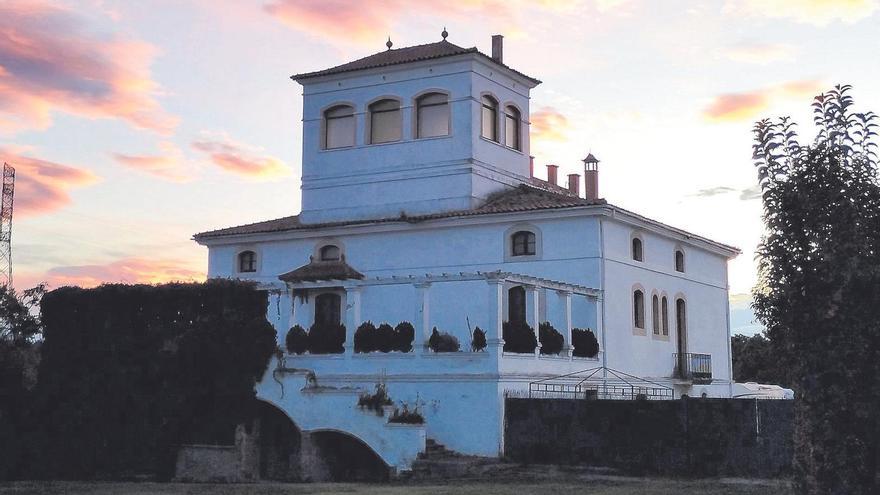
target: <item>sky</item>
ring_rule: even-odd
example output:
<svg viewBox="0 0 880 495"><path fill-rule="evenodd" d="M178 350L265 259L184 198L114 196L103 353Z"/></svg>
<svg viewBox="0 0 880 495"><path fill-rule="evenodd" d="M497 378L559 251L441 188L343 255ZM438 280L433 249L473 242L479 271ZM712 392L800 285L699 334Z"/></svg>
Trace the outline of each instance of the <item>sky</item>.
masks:
<svg viewBox="0 0 880 495"><path fill-rule="evenodd" d="M301 89L289 75L323 69L384 50L388 35L397 47L438 41L445 26L453 43L491 53L491 34L505 35L505 63L544 82L532 91L530 122L537 176L549 162L560 166L560 175L583 172L580 160L590 151L600 158L600 193L612 203L743 250L729 265L733 331L756 332L748 306L756 275L754 254L762 233L761 208L751 156L751 127L763 117L793 116L805 141L812 138L811 97L839 83L851 84L858 109L880 112L880 0L503 0L415 1L190 0L100 1L3 0L0 4L0 159L17 167L13 236L14 286L23 289L37 284L94 286L103 282L156 282L205 279L208 252L190 239L197 232L298 213L301 160Z"/></svg>

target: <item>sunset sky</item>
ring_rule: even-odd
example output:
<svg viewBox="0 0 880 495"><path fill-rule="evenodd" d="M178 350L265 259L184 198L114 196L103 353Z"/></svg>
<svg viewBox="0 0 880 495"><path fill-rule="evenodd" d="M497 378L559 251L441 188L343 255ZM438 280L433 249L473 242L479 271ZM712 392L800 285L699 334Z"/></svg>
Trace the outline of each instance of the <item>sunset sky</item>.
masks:
<svg viewBox="0 0 880 495"><path fill-rule="evenodd" d="M601 159L600 190L614 204L740 248L744 253L729 266L734 308L744 305L755 278L754 252L762 230L750 147L752 122L764 116L793 115L806 138L813 135L809 105L813 95L838 83L853 84L857 108L880 112L880 1L874 0L652 0L496 0L424 1L176 0L51 2L40 0L0 1L0 159L17 167L13 244L16 287L25 288L37 283L93 285L106 281L155 282L205 278L207 251L189 239L195 232L298 213L300 199L301 89L288 75L330 67L383 50L388 35L397 47L438 41L445 25L452 43L490 53L490 35L505 35L505 63L544 82L531 93L532 150L540 176L546 163L560 164L560 174L582 172L580 161L590 150Z"/></svg>

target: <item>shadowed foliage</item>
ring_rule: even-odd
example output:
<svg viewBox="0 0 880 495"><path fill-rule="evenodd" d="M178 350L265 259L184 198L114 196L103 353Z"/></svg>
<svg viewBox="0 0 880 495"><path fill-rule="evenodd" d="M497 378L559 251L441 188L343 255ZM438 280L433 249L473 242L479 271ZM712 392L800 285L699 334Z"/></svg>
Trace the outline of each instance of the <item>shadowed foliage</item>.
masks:
<svg viewBox="0 0 880 495"><path fill-rule="evenodd" d="M874 113L854 113L848 86L839 86L815 98L814 121L820 131L812 144L802 145L789 118L759 121L754 128L754 155L762 193L765 233L758 251L759 281L754 291L754 307L781 367L790 371L797 398L796 461L798 492L810 494L877 494L878 447L880 440L880 247L880 185L878 181Z"/></svg>

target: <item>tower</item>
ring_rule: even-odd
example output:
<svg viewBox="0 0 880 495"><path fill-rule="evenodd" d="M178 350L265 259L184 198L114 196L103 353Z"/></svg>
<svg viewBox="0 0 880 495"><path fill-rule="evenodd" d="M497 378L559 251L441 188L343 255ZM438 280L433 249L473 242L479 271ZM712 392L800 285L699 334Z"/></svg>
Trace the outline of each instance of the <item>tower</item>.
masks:
<svg viewBox="0 0 880 495"><path fill-rule="evenodd" d="M583 161L585 168L585 195L586 199L594 200L599 198L598 183L598 165L600 161L592 153L588 153L588 156Z"/></svg>
<svg viewBox="0 0 880 495"><path fill-rule="evenodd" d="M2 191L2 202L0 202L0 276L2 279L0 282L8 287L12 285L12 256L11 243L14 191L14 187L15 169L5 162L3 166Z"/></svg>

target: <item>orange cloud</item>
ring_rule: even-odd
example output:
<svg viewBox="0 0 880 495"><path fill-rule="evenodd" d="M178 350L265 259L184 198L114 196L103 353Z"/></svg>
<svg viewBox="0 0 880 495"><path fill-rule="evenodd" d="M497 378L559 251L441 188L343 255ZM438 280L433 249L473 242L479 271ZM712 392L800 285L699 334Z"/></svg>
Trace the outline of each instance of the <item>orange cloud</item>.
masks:
<svg viewBox="0 0 880 495"><path fill-rule="evenodd" d="M115 161L127 167L135 169L163 179L175 182L186 182L193 179L193 173L180 150L173 143L165 142L160 144L161 155L132 155L117 153L112 154Z"/></svg>
<svg viewBox="0 0 880 495"><path fill-rule="evenodd" d="M71 166L21 155L14 149L0 147L0 162L6 161L16 169L14 205L15 217L19 218L48 213L64 207L72 201L69 195L69 189L88 185L96 181L97 177L89 171Z"/></svg>
<svg viewBox="0 0 880 495"><path fill-rule="evenodd" d="M712 122L719 122L742 121L755 119L763 112L770 108L772 104L784 99L801 99L813 97L821 92L822 83L814 80L806 80L802 81L795 81L748 92L723 94L714 98L702 112L705 119Z"/></svg>
<svg viewBox="0 0 880 495"><path fill-rule="evenodd" d="M322 37L355 42L377 41L393 31L394 22L406 16L428 16L439 19L468 19L481 18L490 19L514 31L526 8L537 8L547 10L563 10L575 6L578 2L574 0L543 0L539 1L519 0L461 0L454 2L436 2L405 0L384 0L380 2L352 2L348 0L274 0L264 5L265 11L290 27ZM598 7L606 11L628 0L596 0Z"/></svg>
<svg viewBox="0 0 880 495"><path fill-rule="evenodd" d="M174 281L205 281L205 272L191 265L174 260L159 260L131 257L104 264L69 266L62 266L51 268L42 275L32 274L25 274L18 278L16 283L17 287L26 288L45 281L52 288L70 285L85 287L93 287L101 284L118 282L127 283L162 283Z"/></svg>
<svg viewBox="0 0 880 495"><path fill-rule="evenodd" d="M567 132L571 127L567 118L553 107L544 107L530 115L530 135L533 140L553 141L565 141Z"/></svg>
<svg viewBox="0 0 880 495"><path fill-rule="evenodd" d="M272 179L290 174L290 168L283 162L275 157L262 155L259 150L250 149L243 145L232 141L227 138L197 141L191 144L193 148L206 154L211 162L222 169L239 175L257 179Z"/></svg>
<svg viewBox="0 0 880 495"><path fill-rule="evenodd" d="M163 111L156 99L159 87L150 77L149 66L157 51L151 44L93 33L87 30L84 21L73 10L41 0L8 0L0 3L0 131L48 127L52 120L51 113L56 110L91 118L120 118L139 128L168 133L176 126L177 120Z"/></svg>
<svg viewBox="0 0 880 495"><path fill-rule="evenodd" d="M744 43L729 48L726 52L726 56L731 60L738 62L757 64L763 65L782 60L791 59L796 51L794 46L782 43Z"/></svg>
<svg viewBox="0 0 880 495"><path fill-rule="evenodd" d="M729 12L755 17L787 18L802 23L823 26L835 21L853 23L871 16L880 6L877 0L775 0L771 1L763 0L729 0L725 8Z"/></svg>

